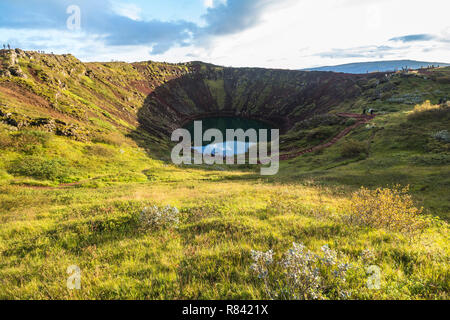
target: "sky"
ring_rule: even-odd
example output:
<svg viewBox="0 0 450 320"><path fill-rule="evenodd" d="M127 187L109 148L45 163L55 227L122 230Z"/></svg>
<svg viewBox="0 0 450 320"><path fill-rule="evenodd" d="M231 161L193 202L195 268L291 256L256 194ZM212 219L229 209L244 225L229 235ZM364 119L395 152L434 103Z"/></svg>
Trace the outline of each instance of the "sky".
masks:
<svg viewBox="0 0 450 320"><path fill-rule="evenodd" d="M71 53L83 61L124 61L131 62L148 60L172 62L202 61L225 66L295 69L369 61L407 59L435 62L450 62L450 1L445 0L226 0L0 0L0 45L9 43L12 47L27 50L42 50L58 54Z"/></svg>

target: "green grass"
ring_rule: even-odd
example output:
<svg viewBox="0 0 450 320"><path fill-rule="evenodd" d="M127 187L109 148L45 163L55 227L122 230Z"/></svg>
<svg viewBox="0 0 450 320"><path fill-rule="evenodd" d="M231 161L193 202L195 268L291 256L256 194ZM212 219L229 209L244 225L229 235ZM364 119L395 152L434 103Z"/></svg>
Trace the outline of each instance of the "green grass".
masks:
<svg viewBox="0 0 450 320"><path fill-rule="evenodd" d="M450 185L449 144L434 138L433 134L450 126L450 112L448 108L445 113L438 111L441 117L410 118L408 110L379 116L366 127L362 127L354 131L334 146L324 150L282 163L280 174L273 178L276 182L306 180L312 180L320 184L328 186L345 186L351 190L363 186L374 188L380 186L391 186L397 184L410 185L411 190L419 204L424 206L431 213L439 216L446 220L450 219L450 197L447 191ZM344 157L342 153L351 141L357 141L360 146L368 145L368 155L355 156L351 158Z"/></svg>
<svg viewBox="0 0 450 320"><path fill-rule="evenodd" d="M408 121L405 114L398 117L394 115L377 118L376 123L385 127L374 136L370 130L362 128L347 138L362 141L374 137L368 158L345 159L337 151L345 144L345 140L319 154L311 154L282 164L280 174L274 178L264 180L252 170L230 169L226 167L206 168L195 166L176 167L156 159L125 138L109 142L86 143L55 136L44 139L35 155L27 156L22 150L27 150L25 138L19 150L13 143L1 153L1 164L17 161L22 164L8 173L8 165L0 173L0 275L0 299L268 299L262 283L251 271L251 250L273 250L278 258L296 242L305 244L310 250L317 252L326 244L338 251L354 266L348 281L353 299L448 299L448 224L442 221L435 222L422 234L412 237L388 230L350 225L343 220L352 191L363 185L373 187L393 183L410 184L417 204L424 204L428 213L448 218L448 196L445 191L449 181L444 179L448 170L445 155L403 150L411 144L407 139L386 145L394 132ZM179 227L157 230L142 230L138 220L143 208L154 204L175 206L182 212ZM38 175L22 170L24 157L38 157L47 161L64 158L74 181L80 181L78 185L58 188L58 183L63 181L39 167ZM382 269L382 286L380 290L369 290L366 286L367 276L360 254L367 248L375 253L375 264ZM82 290L67 290L67 266L78 265L82 272ZM31 161L31 167L40 165L40 161ZM433 161L434 165L424 164L420 161ZM4 131L8 135L13 136L19 133Z"/></svg>
<svg viewBox="0 0 450 320"><path fill-rule="evenodd" d="M1 298L40 299L230 299L255 299L266 298L261 284L250 270L252 249L285 252L293 242L302 242L315 251L325 244L344 253L351 263L362 268L358 257L363 249L372 249L376 255L376 264L382 268L382 289L378 291L367 290L361 282L364 278L356 280L353 298L448 299L448 228L445 224L428 229L426 233L412 239L393 232L368 228L356 228L339 220L339 206L346 201L346 196L328 188L259 183L255 181L219 181L211 182L198 180L193 182L122 184L93 189L77 188L59 190L33 189L15 186L2 186L1 207L7 210L1 216ZM184 214L178 229L140 230L138 218L143 208L151 204L176 206ZM76 264L82 269L82 290L72 292L66 288L66 267Z"/></svg>
<svg viewBox="0 0 450 320"><path fill-rule="evenodd" d="M60 64L50 56L36 54L33 62L23 59L21 66L28 79L0 79L0 97L15 113L34 118L43 116L77 125L87 136L86 141L45 132L45 128L18 128L0 123L0 299L268 299L263 283L252 271L252 250L273 251L277 262L295 241L317 254L326 243L352 265L347 284L353 299L449 299L449 252L450 187L449 144L432 137L435 133L449 128L449 112L411 114L414 104L388 102L389 97L371 101L372 89L356 100L335 107L335 111L362 111L355 108L372 107L383 112L366 127L359 128L330 148L281 163L280 173L273 177L261 177L256 166L173 166L170 160L170 142L139 129L135 114L146 97L133 83L152 78L152 87L165 82L176 72L189 73L188 65L172 65L150 62L131 65L123 63L83 64L69 55ZM408 184L416 207L424 206L424 212L432 221L422 233L409 235L386 228L351 224L346 220L353 193L362 186L373 188ZM282 138L282 150L311 147L331 138L349 124L334 115L312 117ZM144 208L152 205L177 207L180 212L180 225L157 229L143 228L140 218ZM408 102L416 91L435 102L439 90L446 93L448 83L398 78L395 95ZM368 249L374 253L373 264L381 268L381 290L369 290L366 285L368 275L361 254ZM77 265L81 270L81 290L67 290L67 267ZM55 104L55 95L63 85L59 81L65 83L65 93L57 101L68 110L37 103L39 97ZM8 87L18 84L31 95L28 100L11 94ZM220 105L223 84L212 80L209 84ZM46 73L46 84L36 83L29 69ZM243 96L234 102L238 109L246 103ZM71 108L82 111L82 117L70 113ZM435 74L440 79L449 72L444 70Z"/></svg>
<svg viewBox="0 0 450 320"><path fill-rule="evenodd" d="M217 102L219 110L220 110L224 109L225 105L226 94L224 86L224 80L205 80L206 85L209 87L212 94L214 98Z"/></svg>

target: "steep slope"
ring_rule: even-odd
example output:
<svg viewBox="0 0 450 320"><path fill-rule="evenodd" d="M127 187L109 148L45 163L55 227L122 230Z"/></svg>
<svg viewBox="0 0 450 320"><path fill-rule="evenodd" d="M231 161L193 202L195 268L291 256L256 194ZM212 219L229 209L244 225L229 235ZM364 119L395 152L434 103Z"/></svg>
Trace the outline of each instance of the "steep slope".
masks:
<svg viewBox="0 0 450 320"><path fill-rule="evenodd" d="M350 75L316 72L312 73L308 72L251 68L226 68L200 63L192 63L193 72L168 82L155 90L147 99L139 117L143 126L157 131L169 133L175 128L195 119L219 116L235 116L260 120L270 123L285 133L297 123L314 115L325 114L337 107L353 103L357 97L362 95L372 81L383 82L385 78L385 74L357 75Z"/></svg>
<svg viewBox="0 0 450 320"><path fill-rule="evenodd" d="M158 164L158 173L148 171L145 160L137 150L144 150L151 159L169 160L171 143L169 138L172 130L185 125L192 120L218 116L248 118L267 122L282 130L281 149L286 159L298 155L304 155L303 150L318 150L320 145L335 148L333 138L356 127L354 120L338 117L338 113L361 113L363 109L373 109L384 118L406 117L405 113L427 100L435 104L446 101L450 95L450 68L439 68L405 72L359 75L250 68L226 68L198 62L183 64L171 64L154 62L126 63L119 62L103 63L83 63L71 55L53 55L17 50L0 50L0 132L3 152L1 158L0 175L5 182L30 177L46 183L84 181L102 176L124 175L138 179L158 179L165 170ZM49 158L73 169L70 173L58 176L35 172L47 167ZM444 117L439 124L421 123L420 129L426 137L446 128ZM338 158L330 158L326 164L318 160L308 170L333 166L342 161ZM426 151L425 138L414 144ZM405 139L399 129L391 139ZM410 144L401 151L418 154L419 150L409 150ZM128 147L126 164L120 159ZM29 163L39 163L39 168L29 169ZM446 152L443 146L432 152ZM51 136L42 137L41 132L48 132ZM37 148L29 147L33 144L39 143ZM395 143L389 142L386 149Z"/></svg>
<svg viewBox="0 0 450 320"><path fill-rule="evenodd" d="M324 72L310 72L248 68L227 68L196 62L185 64L171 64L152 62L135 63L131 64L118 62L104 63L83 63L70 55L48 55L18 50L0 50L2 65L0 72L0 109L6 122L20 127L30 125L51 128L58 134L71 136L77 139L89 139L90 132L109 132L116 129L129 133L138 130L143 130L165 139L173 130L192 120L213 116L235 116L252 118L268 122L286 132L295 127L297 123L314 116L343 111L361 111L365 107L373 105L380 111L388 106L420 103L428 99L435 101L445 98L449 94L442 88L449 74L442 69L424 70L418 73L376 73L365 75L353 75Z"/></svg>
<svg viewBox="0 0 450 320"><path fill-rule="evenodd" d="M174 65L150 62L133 64L121 63L83 63L70 55L48 55L18 50L2 50L0 53L3 63L0 75L0 97L2 114L11 113L9 123L22 122L23 127L27 121L24 116L35 118L50 118L66 125L76 124L79 128L78 133L73 135L79 139L87 138L89 130L103 130L112 126L124 129L134 129L137 124L137 111L142 105L148 94L165 82L189 72L189 68L185 65ZM28 119L31 125L35 124L32 119Z"/></svg>
<svg viewBox="0 0 450 320"><path fill-rule="evenodd" d="M70 55L47 55L19 50L1 50L0 55L3 61L0 80L0 96L3 106L1 111L19 119L7 120L11 123L19 122L26 124L25 116L46 118L50 113L52 119L57 120L57 132L68 131L77 139L87 139L89 131L103 129L111 125L118 128L133 130L139 126L155 135L167 136L176 127L181 126L190 120L213 115L224 115L248 117L271 122L284 131L292 128L295 123L317 114L323 114L344 103L350 104L367 90L371 81L384 82L385 74L359 75L340 75L328 73L256 69L245 69L225 68L201 63L171 64L148 62L130 64L117 62L109 63L83 63ZM71 130L64 128L64 122Z"/></svg>

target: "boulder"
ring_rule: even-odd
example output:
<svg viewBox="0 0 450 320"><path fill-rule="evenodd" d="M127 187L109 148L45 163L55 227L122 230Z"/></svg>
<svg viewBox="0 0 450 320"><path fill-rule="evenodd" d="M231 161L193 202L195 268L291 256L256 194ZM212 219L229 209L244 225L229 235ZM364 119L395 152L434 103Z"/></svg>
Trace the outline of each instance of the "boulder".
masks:
<svg viewBox="0 0 450 320"><path fill-rule="evenodd" d="M15 65L15 66L9 68L9 71L12 76L23 78L27 78L27 76L28 75L24 74L19 65Z"/></svg>
<svg viewBox="0 0 450 320"><path fill-rule="evenodd" d="M25 50L24 52L23 50L16 48L18 49L15 49L16 54L21 57L25 58L26 56Z"/></svg>

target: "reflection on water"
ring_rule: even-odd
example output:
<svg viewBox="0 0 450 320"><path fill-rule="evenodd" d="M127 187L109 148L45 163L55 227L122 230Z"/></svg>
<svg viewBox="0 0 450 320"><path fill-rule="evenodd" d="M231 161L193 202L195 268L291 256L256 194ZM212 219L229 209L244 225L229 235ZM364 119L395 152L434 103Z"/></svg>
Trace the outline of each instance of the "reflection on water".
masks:
<svg viewBox="0 0 450 320"><path fill-rule="evenodd" d="M196 151L205 155L211 155L213 156L218 155L226 157L240 154L244 154L248 152L249 148L257 144L255 143L244 142L238 141L227 141L223 143L211 144L206 146L200 147L193 147L192 149Z"/></svg>
<svg viewBox="0 0 450 320"><path fill-rule="evenodd" d="M258 134L260 129L268 129L268 136L269 142L271 136L270 131L271 127L265 123L255 120L236 117L215 117L211 118L202 119L202 126L203 134L209 129L217 129L221 131L224 140L226 140L226 130L231 129L235 130L240 129L246 131L250 129L255 129ZM214 155L218 154L222 156L230 156L247 153L251 147L257 144L253 143L249 143L248 141L226 141L222 143L215 143L211 144L211 141L203 141L203 145L193 147L193 150L203 154ZM192 137L194 137L194 122L193 122L186 126ZM258 140L259 142L259 135Z"/></svg>

